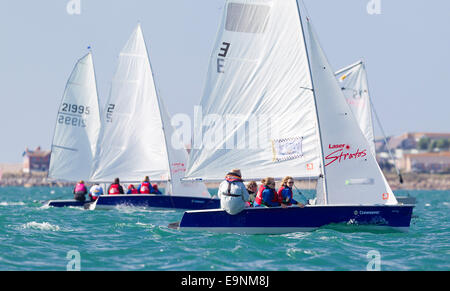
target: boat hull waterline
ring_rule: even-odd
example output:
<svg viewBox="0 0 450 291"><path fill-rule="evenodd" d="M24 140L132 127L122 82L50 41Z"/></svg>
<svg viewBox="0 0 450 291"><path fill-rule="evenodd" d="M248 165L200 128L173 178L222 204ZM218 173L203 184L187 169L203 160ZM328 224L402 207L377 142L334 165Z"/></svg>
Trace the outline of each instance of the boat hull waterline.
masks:
<svg viewBox="0 0 450 291"><path fill-rule="evenodd" d="M90 208L105 210L114 208L118 206L140 207L147 208L178 209L200 210L201 209L214 209L220 207L220 199L204 198L164 195L139 194L124 195L103 195L99 197L95 203L95 207ZM82 207L86 208L85 204L91 203L89 202L80 202L73 200L56 201L54 200L46 202L46 206L59 207Z"/></svg>
<svg viewBox="0 0 450 291"><path fill-rule="evenodd" d="M410 224L414 205L375 206L347 205L345 206L307 206L303 208L297 207L291 207L284 209L280 207L272 208L248 208L236 215L229 215L223 210L219 209L199 211L189 211L185 212L178 228L181 230L192 231L206 231L224 233L265 234L279 234L297 232L311 231L324 226L332 224L344 224L378 230L394 230L403 232L408 231Z"/></svg>

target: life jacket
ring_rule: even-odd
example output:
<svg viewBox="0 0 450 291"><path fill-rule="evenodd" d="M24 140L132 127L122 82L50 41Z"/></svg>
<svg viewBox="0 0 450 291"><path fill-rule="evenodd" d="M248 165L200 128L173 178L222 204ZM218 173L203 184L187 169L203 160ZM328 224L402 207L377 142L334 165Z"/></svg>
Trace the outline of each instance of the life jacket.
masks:
<svg viewBox="0 0 450 291"><path fill-rule="evenodd" d="M257 195L256 195L254 203L260 205L262 205L262 193L265 188L265 186L264 185L260 185L259 189L258 190Z"/></svg>
<svg viewBox="0 0 450 291"><path fill-rule="evenodd" d="M262 185L261 185L259 189L255 199L255 203L259 205L264 205L263 197L262 194L265 189L267 189L271 191L273 193L272 202L279 202L279 198L276 191L266 186Z"/></svg>
<svg viewBox="0 0 450 291"><path fill-rule="evenodd" d="M84 184L82 184L78 183L75 188L74 192L77 193L86 193L87 191L87 190Z"/></svg>
<svg viewBox="0 0 450 291"><path fill-rule="evenodd" d="M140 193L143 194L150 194L151 192L150 187L152 187L149 182L143 182L141 185L140 189Z"/></svg>
<svg viewBox="0 0 450 291"><path fill-rule="evenodd" d="M112 195L116 195L120 194L119 185L117 184L112 184L109 190L109 193L108 194Z"/></svg>
<svg viewBox="0 0 450 291"><path fill-rule="evenodd" d="M238 182L242 182L242 178L232 173L228 173L225 178L225 182L226 180L228 183L228 189L226 193L222 193L222 195L226 196L235 197L241 197L241 195L233 194L231 192L231 185L234 183Z"/></svg>
<svg viewBox="0 0 450 291"><path fill-rule="evenodd" d="M289 206L293 204L291 202L293 198L293 192L291 188L284 186L283 186L279 188L278 193L278 198L280 203L283 203L289 205ZM285 201L283 198L282 192L286 189L289 191L289 202Z"/></svg>
<svg viewBox="0 0 450 291"><path fill-rule="evenodd" d="M131 194L139 194L138 190L136 188L132 188L134 189L131 189Z"/></svg>
<svg viewBox="0 0 450 291"><path fill-rule="evenodd" d="M153 189L155 194L161 194L161 193L158 188L158 185L157 184L153 184L152 187Z"/></svg>

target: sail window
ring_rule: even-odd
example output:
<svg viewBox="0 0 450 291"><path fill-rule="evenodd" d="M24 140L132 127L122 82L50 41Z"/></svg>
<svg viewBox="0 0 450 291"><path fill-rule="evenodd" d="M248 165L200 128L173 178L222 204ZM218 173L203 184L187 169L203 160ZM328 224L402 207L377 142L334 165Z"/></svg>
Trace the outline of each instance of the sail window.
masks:
<svg viewBox="0 0 450 291"><path fill-rule="evenodd" d="M235 32L256 33L264 33L269 19L270 7L265 5L255 5L235 3L229 3L227 10L226 26L226 30Z"/></svg>

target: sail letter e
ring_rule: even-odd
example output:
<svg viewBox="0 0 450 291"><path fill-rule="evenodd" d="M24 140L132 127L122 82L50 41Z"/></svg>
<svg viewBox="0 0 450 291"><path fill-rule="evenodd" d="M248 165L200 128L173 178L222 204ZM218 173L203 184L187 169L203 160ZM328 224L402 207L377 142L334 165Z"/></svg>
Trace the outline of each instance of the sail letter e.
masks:
<svg viewBox="0 0 450 291"><path fill-rule="evenodd" d="M68 14L71 15L75 15L73 14L80 15L81 13L81 0L70 0L67 5L66 8Z"/></svg>

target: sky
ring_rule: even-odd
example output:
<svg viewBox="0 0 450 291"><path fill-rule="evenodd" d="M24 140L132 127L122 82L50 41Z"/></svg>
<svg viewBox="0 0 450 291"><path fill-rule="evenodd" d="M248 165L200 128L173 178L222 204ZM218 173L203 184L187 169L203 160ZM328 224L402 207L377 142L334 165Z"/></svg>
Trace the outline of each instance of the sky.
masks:
<svg viewBox="0 0 450 291"><path fill-rule="evenodd" d="M87 47L92 46L100 101L107 98L118 55L137 23L141 23L151 59L156 85L170 114L183 113L193 116L193 108L200 100L204 86L210 56L223 10L225 0L17 0L0 0L0 135L0 163L21 163L24 147L50 149L59 104L68 78L77 60L87 53ZM335 70L363 59L366 63L372 100L387 135L418 131L437 132L450 132L450 95L447 86L450 81L450 1L442 0L303 0L327 57ZM79 12L76 5L68 11L67 6L72 1L79 2L81 6ZM376 125L374 134L381 135Z"/></svg>

